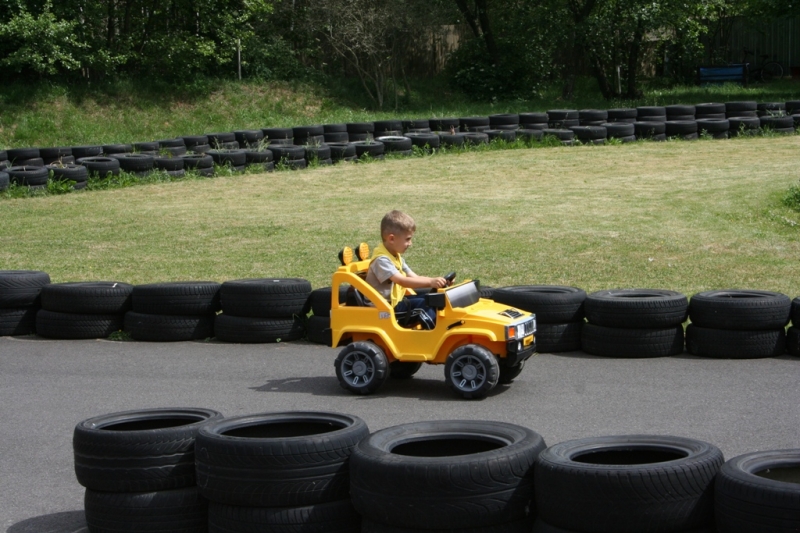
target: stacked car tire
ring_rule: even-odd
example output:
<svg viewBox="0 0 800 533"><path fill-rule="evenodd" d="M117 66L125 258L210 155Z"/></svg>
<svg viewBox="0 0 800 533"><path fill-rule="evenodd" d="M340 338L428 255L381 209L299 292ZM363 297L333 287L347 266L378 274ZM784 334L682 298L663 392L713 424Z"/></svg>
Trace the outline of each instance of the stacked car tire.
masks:
<svg viewBox="0 0 800 533"><path fill-rule="evenodd" d="M0 336L21 335L35 334L36 326L36 316L41 306L40 294L43 287L51 283L50 277L46 272L25 270L0 270Z"/></svg>
<svg viewBox="0 0 800 533"><path fill-rule="evenodd" d="M545 353L576 351L581 349L581 333L584 322L584 303L586 292L578 288L565 286L543 285L521 285L493 289L491 298L497 302L536 314L537 324L536 340L537 351Z"/></svg>
<svg viewBox="0 0 800 533"><path fill-rule="evenodd" d="M132 310L125 314L124 329L134 340L147 341L185 341L206 339L214 336L215 313L220 310L220 284L215 282L173 282L139 285L134 287L132 293Z"/></svg>
<svg viewBox="0 0 800 533"><path fill-rule="evenodd" d="M532 430L508 423L484 421L432 421L406 424L377 431L361 441L353 451L350 464L351 487L350 494L355 507L364 519L363 533L392 533L469 531L473 533L528 532L535 517L533 506L534 485L533 468L534 462L545 446L543 438Z"/></svg>
<svg viewBox="0 0 800 533"><path fill-rule="evenodd" d="M582 349L589 354L613 357L644 358L677 355L683 352L684 344L684 334L682 324L687 319L688 301L686 296L674 291L655 289L616 289L595 292L587 296L584 305L587 322L582 329Z"/></svg>
<svg viewBox="0 0 800 533"><path fill-rule="evenodd" d="M91 418L77 424L73 434L73 443L75 471L79 483L85 487L85 513L88 530L93 533L148 533L154 531L170 531L186 533L206 533L208 525L208 503L200 496L195 477L195 438L200 428L208 422L221 418L221 414L210 409L190 408L160 408L109 414Z"/></svg>
<svg viewBox="0 0 800 533"><path fill-rule="evenodd" d="M299 278L261 278L227 281L223 283L220 292L222 313L215 318L215 331L217 339L228 342L247 343L265 343L297 340L304 335L304 326L301 317L311 291L311 285L307 280Z"/></svg>
<svg viewBox="0 0 800 533"><path fill-rule="evenodd" d="M41 294L41 308L36 317L36 331L39 336L57 339L88 339L105 338L123 329L124 314L130 310L133 286L125 283L100 281L51 284L43 287Z"/></svg>
<svg viewBox="0 0 800 533"><path fill-rule="evenodd" d="M787 345L787 350L791 355L800 356L800 297L796 297L792 302L791 315L792 327L788 328L786 341Z"/></svg>
<svg viewBox="0 0 800 533"><path fill-rule="evenodd" d="M235 531L257 531L321 533L360 533L361 521L349 498L350 481L349 464L353 448L370 433L364 421L355 416L324 412L284 412L241 416L215 421L201 428L196 441L196 472L200 493L209 500L209 533L229 533Z"/></svg>
<svg viewBox="0 0 800 533"><path fill-rule="evenodd" d="M789 323L792 304L788 296L770 291L728 289L702 292L692 297L689 309L689 317L691 321L686 331L687 350L694 355L719 358L754 358L778 356L786 352L786 339L785 326Z"/></svg>
<svg viewBox="0 0 800 533"><path fill-rule="evenodd" d="M559 443L543 451L537 458L534 473L536 501L539 517L533 531L539 533L637 533L645 531L669 533L712 531L714 526L714 503L713 492L715 477L724 461L721 451L711 444L683 437L640 435L629 435L578 439Z"/></svg>
<svg viewBox="0 0 800 533"><path fill-rule="evenodd" d="M332 287L325 287L313 290L309 295L307 307L312 313L307 322L307 337L310 342L330 346L332 342L330 324L330 316L332 300ZM339 292L339 303L345 303L347 294L342 285Z"/></svg>

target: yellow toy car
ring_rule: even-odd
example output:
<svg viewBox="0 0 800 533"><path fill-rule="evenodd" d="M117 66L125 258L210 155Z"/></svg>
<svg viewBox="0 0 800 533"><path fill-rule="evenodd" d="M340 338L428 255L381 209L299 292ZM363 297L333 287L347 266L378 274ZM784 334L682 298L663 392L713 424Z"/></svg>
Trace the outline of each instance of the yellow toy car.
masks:
<svg viewBox="0 0 800 533"><path fill-rule="evenodd" d="M364 280L371 260L362 243L357 262L348 247L339 254L342 264L332 276L331 323L332 347L344 346L334 362L337 377L342 387L356 394L373 394L389 377L410 378L424 363L445 365L445 381L456 393L465 398L482 398L499 383L510 383L521 371L525 361L535 353L536 317L531 314L481 297L478 282L470 280L425 295L428 305L437 310L436 326L430 330L401 326L390 303ZM348 296L345 303L339 303L339 291L342 286L346 287Z"/></svg>

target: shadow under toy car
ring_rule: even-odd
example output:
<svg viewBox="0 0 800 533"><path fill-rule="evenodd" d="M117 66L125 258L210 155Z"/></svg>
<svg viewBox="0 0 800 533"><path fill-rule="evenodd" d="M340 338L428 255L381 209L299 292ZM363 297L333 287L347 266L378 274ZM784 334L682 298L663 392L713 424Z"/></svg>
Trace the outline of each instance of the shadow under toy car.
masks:
<svg viewBox="0 0 800 533"><path fill-rule="evenodd" d="M428 305L436 309L437 319L434 329L423 329L419 326L401 325L393 308L365 279L370 264L368 246L361 244L357 262L352 259L352 250L346 248L340 255L342 264L332 276L331 325L333 347L344 346L335 361L336 375L342 387L356 394L372 394L391 376L395 378L408 378L418 371L422 363L445 365L445 380L456 393L465 398L482 398L499 383L510 383L521 371L525 361L535 353L536 316L480 297L479 282L470 280L425 294ZM341 286L347 287L347 301L341 304L338 297Z"/></svg>

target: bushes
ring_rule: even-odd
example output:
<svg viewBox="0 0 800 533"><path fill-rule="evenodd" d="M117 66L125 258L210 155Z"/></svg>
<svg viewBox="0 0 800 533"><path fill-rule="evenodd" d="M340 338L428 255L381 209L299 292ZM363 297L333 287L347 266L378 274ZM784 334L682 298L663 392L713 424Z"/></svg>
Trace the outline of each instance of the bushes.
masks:
<svg viewBox="0 0 800 533"><path fill-rule="evenodd" d="M783 201L784 205L796 211L800 211L800 182L797 184L791 186L784 196Z"/></svg>

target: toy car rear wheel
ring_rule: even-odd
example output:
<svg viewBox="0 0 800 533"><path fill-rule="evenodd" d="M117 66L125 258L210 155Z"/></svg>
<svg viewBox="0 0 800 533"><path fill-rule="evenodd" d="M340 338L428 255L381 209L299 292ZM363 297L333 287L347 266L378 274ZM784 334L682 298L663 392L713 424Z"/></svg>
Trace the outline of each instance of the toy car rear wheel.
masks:
<svg viewBox="0 0 800 533"><path fill-rule="evenodd" d="M376 391L388 378L390 374L388 359L382 349L370 341L358 341L350 344L341 350L334 363L337 377L343 388L357 394L370 394Z"/></svg>
<svg viewBox="0 0 800 533"><path fill-rule="evenodd" d="M470 399L482 398L498 384L500 371L499 364L494 355L485 347L475 344L467 344L457 348L448 356L445 366L445 377L448 384L456 393L465 398Z"/></svg>
<svg viewBox="0 0 800 533"><path fill-rule="evenodd" d="M409 362L393 361L390 365L390 377L397 379L410 379L421 367L423 363L417 362Z"/></svg>

